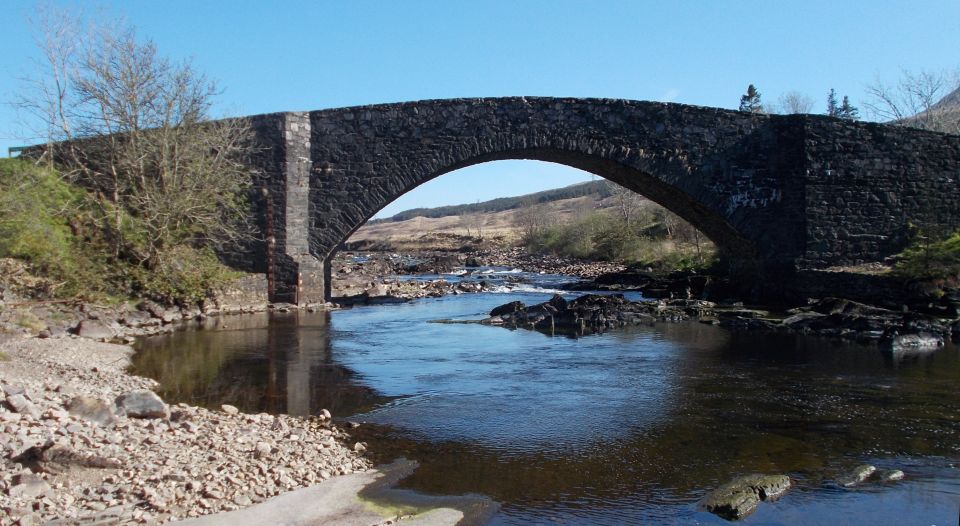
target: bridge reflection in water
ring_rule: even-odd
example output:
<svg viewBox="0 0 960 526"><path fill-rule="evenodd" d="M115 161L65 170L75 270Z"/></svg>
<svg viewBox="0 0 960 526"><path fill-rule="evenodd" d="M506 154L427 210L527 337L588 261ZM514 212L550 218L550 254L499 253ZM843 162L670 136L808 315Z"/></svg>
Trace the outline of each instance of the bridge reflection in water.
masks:
<svg viewBox="0 0 960 526"><path fill-rule="evenodd" d="M349 414L369 408L390 400L353 380L354 372L334 362L331 355L331 341L327 333L330 313L262 313L209 319L196 326L196 330L178 332L165 336L146 339L139 344L134 366L135 373L157 379L161 383L160 395L169 400L182 401L213 408L225 402L235 405L245 412L262 412L302 416L315 414L325 408L335 415Z"/></svg>

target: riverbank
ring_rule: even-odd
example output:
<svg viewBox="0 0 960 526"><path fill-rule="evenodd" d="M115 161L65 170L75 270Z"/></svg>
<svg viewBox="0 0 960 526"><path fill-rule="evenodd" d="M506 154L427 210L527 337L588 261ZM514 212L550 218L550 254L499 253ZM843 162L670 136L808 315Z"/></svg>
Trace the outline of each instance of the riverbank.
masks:
<svg viewBox="0 0 960 526"><path fill-rule="evenodd" d="M155 381L125 373L133 350L128 346L97 342L85 338L65 337L44 339L15 336L0 344L0 375L6 404L0 404L0 446L3 452L3 472L0 481L0 525L37 524L56 519L151 524L245 507L293 489L308 486L339 475L367 471L372 465L362 457L363 445L350 442L349 434L331 423L327 412L311 418L242 414L230 405L214 411L182 404L168 406L152 393Z"/></svg>

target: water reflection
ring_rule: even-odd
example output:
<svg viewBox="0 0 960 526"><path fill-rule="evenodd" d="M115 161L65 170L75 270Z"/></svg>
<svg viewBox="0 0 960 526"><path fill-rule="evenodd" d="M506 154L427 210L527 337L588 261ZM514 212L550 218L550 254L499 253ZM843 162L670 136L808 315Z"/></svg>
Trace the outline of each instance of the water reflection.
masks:
<svg viewBox="0 0 960 526"><path fill-rule="evenodd" d="M330 313L261 313L209 319L191 330L141 340L138 344L133 366L134 372L158 380L163 398L214 408L229 402L244 411L310 415L326 409L339 416L369 409L391 400L354 379L354 373L333 360L328 329Z"/></svg>
<svg viewBox="0 0 960 526"><path fill-rule="evenodd" d="M504 505L494 523L621 524L627 522L722 522L697 510L696 503L707 490L737 475L753 472L789 473L800 486L784 501L762 507L747 523L822 524L869 522L884 524L894 517L930 524L955 520L960 493L956 463L960 455L960 391L960 353L954 345L934 354L895 360L873 347L817 338L736 333L697 323L665 324L573 339L485 326L431 324L429 320L473 318L512 298L534 303L546 298L470 295L332 313L251 316L228 320L229 330L211 328L145 340L135 360L136 371L161 380L166 398L213 406L229 401L245 410L310 414L322 408L369 423L355 431L382 462L404 455L421 461L421 467L402 485L421 491L440 494L485 493ZM840 470L865 461L908 472L908 482L850 492L831 483Z"/></svg>

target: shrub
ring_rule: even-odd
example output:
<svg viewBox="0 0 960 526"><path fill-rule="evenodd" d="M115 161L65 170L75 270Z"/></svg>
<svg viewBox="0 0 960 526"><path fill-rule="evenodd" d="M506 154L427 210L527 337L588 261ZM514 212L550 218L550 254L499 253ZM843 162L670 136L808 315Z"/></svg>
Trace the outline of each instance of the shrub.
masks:
<svg viewBox="0 0 960 526"><path fill-rule="evenodd" d="M901 276L913 279L960 279L960 229L944 239L933 241L922 234L918 234L914 242L897 257L896 272Z"/></svg>
<svg viewBox="0 0 960 526"><path fill-rule="evenodd" d="M184 244L170 246L158 263L148 266L146 245L150 230L138 219L112 206L110 202L92 198L86 191L63 180L57 172L20 159L1 159L0 164L0 258L13 258L27 262L31 272L46 278L54 284L46 288L44 295L105 301L117 301L135 295L151 297L169 304L187 304L201 302L212 289L219 287L237 274L221 264L211 249ZM110 235L115 232L118 219L123 243L118 245Z"/></svg>
<svg viewBox="0 0 960 526"><path fill-rule="evenodd" d="M212 290L221 286L240 275L221 264L211 249L207 248L199 249L187 246L178 246L170 249L161 264L149 269L139 266L133 273L134 288L143 295L155 298L169 304L195 304L203 302L209 295Z"/></svg>
<svg viewBox="0 0 960 526"><path fill-rule="evenodd" d="M57 296L67 296L105 291L105 275L102 262L91 258L91 252L84 244L93 241L78 237L77 233L84 231L83 224L89 220L85 193L62 180L54 170L36 167L25 161L14 159L2 159L0 163L0 257L16 258L28 262L32 272L44 275L55 282L50 293Z"/></svg>
<svg viewBox="0 0 960 526"><path fill-rule="evenodd" d="M713 244L706 241L682 242L678 239L671 239L670 233L678 230L675 226L668 228L663 218L658 219L655 215L644 217L644 222L636 221L629 226L613 213L593 212L563 224L556 224L528 231L522 242L530 251L570 257L635 264L661 271L692 270L703 270L713 265L715 258ZM677 217L674 222L681 222Z"/></svg>

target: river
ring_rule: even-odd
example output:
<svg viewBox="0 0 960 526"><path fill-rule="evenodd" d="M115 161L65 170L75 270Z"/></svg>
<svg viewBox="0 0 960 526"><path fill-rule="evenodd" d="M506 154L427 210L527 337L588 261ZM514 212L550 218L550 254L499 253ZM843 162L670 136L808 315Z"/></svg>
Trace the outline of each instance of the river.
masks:
<svg viewBox="0 0 960 526"><path fill-rule="evenodd" d="M551 294L530 286L509 292L455 295L394 305L368 306L330 312L245 315L212 320L197 329L143 339L134 360L134 372L159 380L165 400L215 407L228 402L245 411L307 415L326 407L339 419L363 423L351 433L367 443L374 460L386 462L403 455L422 464L401 486L429 494L485 494L501 505L491 524L719 524L727 522L699 509L697 503L710 490L736 476L753 472L790 474L796 487L781 500L763 504L742 524L956 524L960 508L960 350L952 345L932 354L895 359L872 346L809 337L740 333L696 322L666 323L574 338L472 324L433 323L437 320L480 319L495 306L518 299L528 304L548 300ZM854 489L842 488L832 481L861 462L906 472L906 479L897 483L868 483ZM558 278L534 277L537 286L550 287Z"/></svg>

